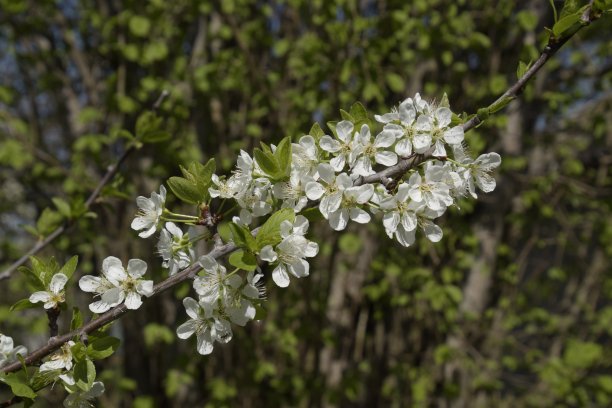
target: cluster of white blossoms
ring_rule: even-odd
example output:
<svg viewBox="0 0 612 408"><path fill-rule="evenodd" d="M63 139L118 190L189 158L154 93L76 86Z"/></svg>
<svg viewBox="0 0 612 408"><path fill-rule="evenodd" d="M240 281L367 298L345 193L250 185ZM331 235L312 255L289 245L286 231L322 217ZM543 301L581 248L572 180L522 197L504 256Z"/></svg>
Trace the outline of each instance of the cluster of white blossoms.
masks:
<svg viewBox="0 0 612 408"><path fill-rule="evenodd" d="M375 123L360 114L358 118L343 113L344 119L332 126L332 134L326 135L320 130L301 137L296 144L286 139L277 145L263 146L252 156L241 150L234 171L227 177L194 169L194 174L182 168L185 177L179 191L169 185L178 197L189 203L198 202L199 216L176 214L165 208L166 191L163 186L149 198L138 197L139 213L131 225L145 239L161 228L157 249L162 258L162 265L172 275L193 265L196 261L193 245L198 239L193 239L176 224L206 225L203 209L219 211L230 200L234 242L241 252L240 257L226 260L236 268L230 273L220 261L206 255L197 259L202 272L192 281L197 298L187 297L183 301L189 319L178 328L177 333L182 340L196 335L198 353L211 354L215 342L226 343L232 338L231 322L242 326L254 318L263 293L262 263L271 264L271 279L279 287L288 287L291 277L300 278L308 276L310 268L307 259L317 255L319 246L306 238L309 223L303 212L316 207L334 230L343 231L351 221L362 224L370 223L375 215L381 220L387 235L406 247L414 244L418 229L433 243L442 240L443 231L433 222L460 198L470 195L476 199L476 187L487 193L496 187L491 173L502 163L498 153L487 153L474 160L465 153L463 129L458 119L453 125L453 114L448 107L425 101L417 93L414 98L407 98L390 112L374 116ZM147 266L140 266L137 274L125 273L116 257L103 265L104 278L85 277L81 279L81 289L101 295L101 299L89 306L94 311L103 312L125 300L129 308L140 306L140 295L148 295L151 286L137 281ZM279 219L274 238L253 239L254 227L262 224L261 217L268 217L262 228L282 210L286 216ZM190 196L185 200L185 183L195 186L206 185L202 201ZM407 159L418 159L418 165L402 172L400 167L378 174ZM207 180L198 180L201 174L206 174Z"/></svg>

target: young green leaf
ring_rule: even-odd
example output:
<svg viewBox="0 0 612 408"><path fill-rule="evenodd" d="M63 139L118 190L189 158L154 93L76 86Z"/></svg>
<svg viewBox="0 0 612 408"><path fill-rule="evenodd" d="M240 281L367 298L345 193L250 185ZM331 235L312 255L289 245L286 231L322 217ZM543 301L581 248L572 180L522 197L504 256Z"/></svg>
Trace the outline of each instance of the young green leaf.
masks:
<svg viewBox="0 0 612 408"><path fill-rule="evenodd" d="M255 251L257 248L255 239L249 230L232 222L228 224L232 234L233 240L236 246L246 249L250 251Z"/></svg>
<svg viewBox="0 0 612 408"><path fill-rule="evenodd" d="M26 309L33 308L37 307L37 305L30 302L29 299L21 299L13 304L10 308L9 310L12 311L18 311Z"/></svg>
<svg viewBox="0 0 612 408"><path fill-rule="evenodd" d="M203 200L203 198L195 184L184 178L180 177L171 177L167 182L168 186L176 197L185 202L191 204L197 204Z"/></svg>
<svg viewBox="0 0 612 408"><path fill-rule="evenodd" d="M340 109L340 113L343 120L352 121L350 122L355 122L355 118L348 112L342 109Z"/></svg>
<svg viewBox="0 0 612 408"><path fill-rule="evenodd" d="M291 169L292 149L291 137L287 136L280 141L274 154L275 161L277 162L279 169L279 178L281 179L288 178L290 174Z"/></svg>
<svg viewBox="0 0 612 408"><path fill-rule="evenodd" d="M276 245L281 241L280 230L280 225L283 221L288 220L292 222L295 220L295 214L292 208L284 208L273 214L261 227L255 239L257 250L262 250L260 249L267 245Z"/></svg>
<svg viewBox="0 0 612 408"><path fill-rule="evenodd" d="M325 133L322 129L318 122L315 122L312 126L308 134L314 138L317 143Z"/></svg>
<svg viewBox="0 0 612 408"><path fill-rule="evenodd" d="M106 358L115 353L118 348L120 344L120 340L117 338L109 336L93 340L87 347L87 356L94 360L102 359Z"/></svg>
<svg viewBox="0 0 612 408"><path fill-rule="evenodd" d="M279 166L274 156L271 152L267 152L260 149L254 149L254 157L257 162L262 170L271 177L275 177L280 171Z"/></svg>
<svg viewBox="0 0 612 408"><path fill-rule="evenodd" d="M81 390L86 391L90 389L96 377L96 371L94 363L90 359L85 359L76 363L73 370L75 383Z"/></svg>
<svg viewBox="0 0 612 408"><path fill-rule="evenodd" d="M31 399L35 399L37 395L30 387L27 383L27 380L21 376L17 374L12 373L0 378L0 382L1 381L8 385L15 396Z"/></svg>
<svg viewBox="0 0 612 408"><path fill-rule="evenodd" d="M78 263L78 256L74 255L76 256L71 257L62 267L58 272L58 273L62 273L68 277L68 279L70 279L75 271Z"/></svg>
<svg viewBox="0 0 612 408"><path fill-rule="evenodd" d="M255 256L251 253L243 250L239 250L232 253L229 258L229 263L233 266L240 269L247 271L254 271L257 267L257 260Z"/></svg>
<svg viewBox="0 0 612 408"><path fill-rule="evenodd" d="M58 197L53 197L52 200L58 211L62 216L68 219L71 218L71 208L69 204L64 200Z"/></svg>
<svg viewBox="0 0 612 408"><path fill-rule="evenodd" d="M78 307L73 307L72 318L71 317L70 329L71 331L76 329L82 326L83 322L82 314L81 313Z"/></svg>

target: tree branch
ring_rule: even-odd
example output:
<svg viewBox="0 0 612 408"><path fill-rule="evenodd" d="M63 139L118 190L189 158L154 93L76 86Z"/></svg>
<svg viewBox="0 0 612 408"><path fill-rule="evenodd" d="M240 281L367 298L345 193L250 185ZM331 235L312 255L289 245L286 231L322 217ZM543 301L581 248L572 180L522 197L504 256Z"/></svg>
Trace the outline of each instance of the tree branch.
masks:
<svg viewBox="0 0 612 408"><path fill-rule="evenodd" d="M92 332L117 319L129 310L124 303L103 314L79 328L61 336L50 339L48 344L32 352L24 358L25 364L33 364L58 349L65 343L75 337L79 338ZM524 88L527 83L558 50L565 43L575 34L578 30L563 38L559 39L550 38L549 42L534 65L513 85L499 98L490 107L509 97L516 98ZM359 185L366 183L380 183L387 186L391 180L406 173L410 169L431 157L432 148L428 152L400 160L397 164L370 176L358 178L354 184ZM197 263L155 285L151 298L193 277L203 268ZM235 245L229 243L216 246L208 255L216 259L228 254L238 249ZM484 119L475 116L461 126L465 133L482 123ZM17 371L21 366L21 362L17 361L3 368L3 372L7 373ZM595 20L598 16L593 16L589 9L583 16L583 23L586 25ZM253 233L257 232L256 228Z"/></svg>

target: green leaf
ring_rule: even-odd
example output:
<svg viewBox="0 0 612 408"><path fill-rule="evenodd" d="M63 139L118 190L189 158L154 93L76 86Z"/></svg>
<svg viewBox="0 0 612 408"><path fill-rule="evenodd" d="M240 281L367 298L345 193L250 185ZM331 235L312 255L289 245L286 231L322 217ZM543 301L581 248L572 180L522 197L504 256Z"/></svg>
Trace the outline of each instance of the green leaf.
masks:
<svg viewBox="0 0 612 408"><path fill-rule="evenodd" d="M552 31L555 38L560 38L570 34L572 30L571 30L574 25L579 22L581 17L582 11L580 11L573 14L568 15L559 19L552 27Z"/></svg>
<svg viewBox="0 0 612 408"><path fill-rule="evenodd" d="M76 329L81 327L83 323L83 320L82 315L78 307L73 307L72 316L70 326L70 330L72 331Z"/></svg>
<svg viewBox="0 0 612 408"><path fill-rule="evenodd" d="M549 2L553 11L553 16L555 24L558 20L558 16L555 4L554 5L554 0L549 0ZM566 4L568 1L566 0Z"/></svg>
<svg viewBox="0 0 612 408"><path fill-rule="evenodd" d="M312 126L308 134L314 138L317 143L325 133L318 122L315 122Z"/></svg>
<svg viewBox="0 0 612 408"><path fill-rule="evenodd" d="M159 129L162 121L162 119L157 116L155 112L150 111L146 111L139 116L136 122L135 130L135 134L138 139L142 138L144 134L148 132L155 131Z"/></svg>
<svg viewBox="0 0 612 408"><path fill-rule="evenodd" d="M59 270L59 266L57 262L54 257L51 257L48 262L45 263L42 259L32 256L30 260L32 264L32 270L38 277L43 286L43 290L49 287L52 278Z"/></svg>
<svg viewBox="0 0 612 408"><path fill-rule="evenodd" d="M47 371L36 371L30 380L30 384L33 390L37 391L42 389L55 382L61 373L61 370L49 370Z"/></svg>
<svg viewBox="0 0 612 408"><path fill-rule="evenodd" d="M157 129L159 130L154 130L146 132L139 139L144 143L158 143L163 142L170 139L172 135L168 131L161 129Z"/></svg>
<svg viewBox="0 0 612 408"><path fill-rule="evenodd" d="M340 109L340 113L343 120L352 121L350 122L355 122L355 120L352 115L348 112L342 109Z"/></svg>
<svg viewBox="0 0 612 408"><path fill-rule="evenodd" d="M257 260L255 256L251 253L243 250L239 250L232 253L229 258L229 263L233 266L240 269L247 271L254 271L257 267Z"/></svg>
<svg viewBox="0 0 612 408"><path fill-rule="evenodd" d="M106 358L115 353L120 344L120 339L110 336L96 339L90 343L87 347L87 354L91 359L95 360L102 359Z"/></svg>
<svg viewBox="0 0 612 408"><path fill-rule="evenodd" d="M86 360L79 361L75 364L73 372L75 381L77 386L84 391L86 391L90 389L96 377L96 371L94 363L88 359L84 359Z"/></svg>
<svg viewBox="0 0 612 408"><path fill-rule="evenodd" d="M84 361L87 357L87 347L82 342L78 342L73 346L71 348L71 352L75 361Z"/></svg>
<svg viewBox="0 0 612 408"><path fill-rule="evenodd" d="M68 277L68 279L70 279L74 273L76 269L78 262L78 256L74 255L76 256L71 257L62 267L59 271L58 273L62 273Z"/></svg>
<svg viewBox="0 0 612 408"><path fill-rule="evenodd" d="M26 382L27 380L23 378L19 375L12 373L0 378L1 382L2 381L10 387L14 395L20 397L31 399L35 399L37 395L30 387Z"/></svg>
<svg viewBox="0 0 612 408"><path fill-rule="evenodd" d="M277 178L282 179L288 178L290 174L291 169L292 151L292 146L291 137L287 136L281 140L276 149L274 156L279 168L279 174Z"/></svg>
<svg viewBox="0 0 612 408"><path fill-rule="evenodd" d="M151 23L149 19L145 17L136 15L130 18L129 23L129 28L132 34L138 37L146 37L149 33L151 27Z"/></svg>
<svg viewBox="0 0 612 408"><path fill-rule="evenodd" d="M62 224L63 218L60 213L49 208L45 208L37 221L36 226L38 233L42 236L46 236L50 234Z"/></svg>
<svg viewBox="0 0 612 408"><path fill-rule="evenodd" d="M228 224L229 227L232 234L233 240L236 246L246 249L250 251L257 251L256 241L249 230L239 225L232 222Z"/></svg>
<svg viewBox="0 0 612 408"><path fill-rule="evenodd" d="M392 91L398 93L402 93L404 92L406 87L404 79L399 75L395 73L388 73L386 76L386 80L387 84L391 90Z"/></svg>
<svg viewBox="0 0 612 408"><path fill-rule="evenodd" d="M24 266L19 267L17 270L25 275L27 280L32 287L37 290L44 290L46 289L43 283L36 272L29 268Z"/></svg>
<svg viewBox="0 0 612 408"><path fill-rule="evenodd" d="M260 149L254 149L254 157L260 167L265 173L273 178L280 172L279 166L273 154Z"/></svg>
<svg viewBox="0 0 612 408"><path fill-rule="evenodd" d="M21 299L13 304L10 308L9 310L12 311L18 311L26 309L33 308L37 307L37 304L34 304L29 301L29 299Z"/></svg>
<svg viewBox="0 0 612 408"><path fill-rule="evenodd" d="M369 121L368 115L366 110L364 106L359 102L355 102L351 107L350 110L350 114L354 119L356 123L365 123Z"/></svg>
<svg viewBox="0 0 612 408"><path fill-rule="evenodd" d="M529 64L526 64L522 61L520 61L518 66L517 69L516 76L517 74L517 79L519 79L523 77L529 68L532 62L530 60Z"/></svg>
<svg viewBox="0 0 612 408"><path fill-rule="evenodd" d="M195 184L184 178L180 177L171 177L167 182L168 186L177 198L187 203L192 204L197 204L203 200L203 198Z"/></svg>
<svg viewBox="0 0 612 408"><path fill-rule="evenodd" d="M58 211L63 217L67 218L71 218L71 209L69 204L64 200L58 197L53 197L52 200Z"/></svg>
<svg viewBox="0 0 612 408"><path fill-rule="evenodd" d="M256 245L258 251L267 245L276 245L281 241L280 230L280 225L283 221L288 220L292 222L295 220L295 214L292 208L284 208L274 213L261 227L256 237Z"/></svg>

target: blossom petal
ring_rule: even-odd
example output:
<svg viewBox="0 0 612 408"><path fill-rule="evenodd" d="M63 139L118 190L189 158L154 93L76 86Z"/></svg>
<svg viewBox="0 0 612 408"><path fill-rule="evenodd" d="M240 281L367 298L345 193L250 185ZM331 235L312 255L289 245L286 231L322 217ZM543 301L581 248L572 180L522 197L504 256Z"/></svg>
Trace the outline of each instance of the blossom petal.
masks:
<svg viewBox="0 0 612 408"><path fill-rule="evenodd" d="M341 145L338 141L333 139L329 136L327 135L323 135L325 136L322 136L319 142L320 147L325 151L333 153L337 152L341 149Z"/></svg>
<svg viewBox="0 0 612 408"><path fill-rule="evenodd" d="M277 254L273 249L271 245L266 245L260 250L259 257L264 261L269 262L273 262L277 260L278 258Z"/></svg>
<svg viewBox="0 0 612 408"><path fill-rule="evenodd" d="M401 227L399 227L396 232L396 237L399 243L407 248L415 242L415 231L417 230L407 231L405 230Z"/></svg>
<svg viewBox="0 0 612 408"><path fill-rule="evenodd" d="M379 147L381 147L385 148L391 146L396 140L396 133L392 131L383 129L376 137L374 144L374 146L381 148Z"/></svg>
<svg viewBox="0 0 612 408"><path fill-rule="evenodd" d="M451 122L452 117L452 113L450 109L446 107L441 107L436 110L435 115L438 122L438 127L441 128L447 127Z"/></svg>
<svg viewBox="0 0 612 408"><path fill-rule="evenodd" d="M180 339L186 339L192 336L195 332L197 328L197 321L195 320L189 320L179 326L176 331L177 335Z"/></svg>
<svg viewBox="0 0 612 408"><path fill-rule="evenodd" d="M120 288L112 288L102 294L101 300L106 303L113 307L121 303L125 298L125 292Z"/></svg>
<svg viewBox="0 0 612 408"><path fill-rule="evenodd" d="M322 196L324 194L325 190L323 186L317 182L311 181L306 184L305 191L307 197L311 200L319 200Z"/></svg>
<svg viewBox="0 0 612 408"><path fill-rule="evenodd" d="M299 259L299 260L289 266L289 269L292 274L298 278L300 278L305 277L309 275L309 264L306 260L302 259Z"/></svg>
<svg viewBox="0 0 612 408"><path fill-rule="evenodd" d="M194 299L190 297L187 297L183 299L183 304L185 308L187 315L192 319L197 319L201 308L198 302Z"/></svg>
<svg viewBox="0 0 612 408"><path fill-rule="evenodd" d="M396 153L389 151L380 151L375 154L375 158L376 162L385 166L392 166L398 163L398 157Z"/></svg>
<svg viewBox="0 0 612 408"><path fill-rule="evenodd" d="M344 230L348 224L349 216L349 210L345 208L333 212L329 214L329 221L330 225L334 230L339 231Z"/></svg>
<svg viewBox="0 0 612 408"><path fill-rule="evenodd" d="M79 286L82 291L87 292L97 292L98 289L101 285L101 278L99 277L94 276L90 275L84 275L79 281Z"/></svg>
<svg viewBox="0 0 612 408"><path fill-rule="evenodd" d="M407 138L402 138L404 139L399 140L395 146L395 151L399 156L406 157L410 156L412 153L412 145L411 141Z"/></svg>
<svg viewBox="0 0 612 408"><path fill-rule="evenodd" d="M393 233L397 230L397 227L400 221L400 216L398 212L394 211L384 214L383 219L383 224L386 230L387 231Z"/></svg>
<svg viewBox="0 0 612 408"><path fill-rule="evenodd" d="M183 232L177 225L172 222L166 222L165 227L172 235L178 238L180 238L183 236Z"/></svg>
<svg viewBox="0 0 612 408"><path fill-rule="evenodd" d="M346 143L349 143L351 139L354 126L352 122L345 120L344 120L336 124L336 133L339 139Z"/></svg>
<svg viewBox="0 0 612 408"><path fill-rule="evenodd" d="M371 219L371 215L364 210L359 208L351 208L349 213L350 219L356 222L363 224L368 223Z"/></svg>
<svg viewBox="0 0 612 408"><path fill-rule="evenodd" d="M209 272L215 272L219 265L215 259L208 255L205 255L200 257L198 262L203 268L205 270Z"/></svg>
<svg viewBox="0 0 612 408"><path fill-rule="evenodd" d="M136 286L136 291L140 294L149 297L153 294L153 281L151 280L140 280Z"/></svg>
<svg viewBox="0 0 612 408"><path fill-rule="evenodd" d="M444 140L449 144L457 144L461 143L464 139L464 132L462 126L456 126L444 132Z"/></svg>
<svg viewBox="0 0 612 408"><path fill-rule="evenodd" d="M136 279L142 277L146 272L147 268L147 264L145 261L138 259L131 259L128 261L127 272L131 277Z"/></svg>
<svg viewBox="0 0 612 408"><path fill-rule="evenodd" d="M113 285L117 286L127 278L127 274L122 266L111 265L104 273L106 277Z"/></svg>
<svg viewBox="0 0 612 408"><path fill-rule="evenodd" d="M275 282L277 286L284 288L288 286L290 282L289 276L288 276L286 268L284 265L279 265L273 270L272 275L273 281Z"/></svg>
<svg viewBox="0 0 612 408"><path fill-rule="evenodd" d="M339 154L339 155L335 157L330 160L330 164L335 171L338 172L343 170L345 166L346 162L346 155L344 154Z"/></svg>
<svg viewBox="0 0 612 408"><path fill-rule="evenodd" d="M130 291L125 298L125 304L127 308L131 310L135 310L139 308L142 304L141 295L134 291Z"/></svg>
<svg viewBox="0 0 612 408"><path fill-rule="evenodd" d="M51 297L51 296L48 292L44 291L39 291L32 293L29 298L30 303L47 302Z"/></svg>
<svg viewBox="0 0 612 408"><path fill-rule="evenodd" d="M432 242L439 242L442 238L443 236L443 232L441 228L437 225L430 221L426 221L422 223L422 227L427 238Z"/></svg>
<svg viewBox="0 0 612 408"><path fill-rule="evenodd" d="M317 243L312 241L309 241L306 247L305 246L304 255L307 257L312 257L316 256L319 250L319 247Z"/></svg>
<svg viewBox="0 0 612 408"><path fill-rule="evenodd" d="M112 306L110 304L102 300L101 300L94 302L89 305L89 310L94 313L100 314L105 312L109 310Z"/></svg>
<svg viewBox="0 0 612 408"><path fill-rule="evenodd" d="M203 333L198 333L197 338L197 350L199 354L203 355L207 355L212 353L214 347L210 332L206 331Z"/></svg>
<svg viewBox="0 0 612 408"><path fill-rule="evenodd" d="M140 238L147 238L154 234L157 228L155 224L149 228L149 229L138 234Z"/></svg>

